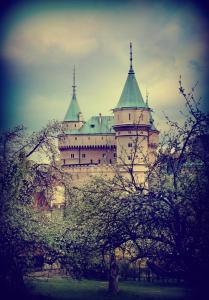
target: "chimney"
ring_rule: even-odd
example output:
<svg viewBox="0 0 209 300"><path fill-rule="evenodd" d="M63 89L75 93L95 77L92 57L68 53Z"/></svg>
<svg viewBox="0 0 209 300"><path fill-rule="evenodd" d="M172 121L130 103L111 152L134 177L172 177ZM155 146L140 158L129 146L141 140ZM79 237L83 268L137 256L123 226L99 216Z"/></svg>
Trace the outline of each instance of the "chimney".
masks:
<svg viewBox="0 0 209 300"><path fill-rule="evenodd" d="M83 116L81 112L79 112L78 117L78 121L82 122L83 120Z"/></svg>
<svg viewBox="0 0 209 300"><path fill-rule="evenodd" d="M99 125L103 124L102 123L102 116L100 112L99 114Z"/></svg>

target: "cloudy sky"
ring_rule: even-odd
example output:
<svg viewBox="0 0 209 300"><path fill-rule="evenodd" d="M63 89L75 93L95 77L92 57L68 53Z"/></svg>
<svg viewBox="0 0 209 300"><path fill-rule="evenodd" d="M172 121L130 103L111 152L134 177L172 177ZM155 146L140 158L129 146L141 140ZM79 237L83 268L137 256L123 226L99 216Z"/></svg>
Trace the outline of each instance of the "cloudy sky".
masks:
<svg viewBox="0 0 209 300"><path fill-rule="evenodd" d="M155 112L154 117L159 129L164 128L163 112L171 116L176 120L182 118L178 111L182 109L183 101L178 92L178 80L181 73L184 86L189 89L198 81L197 96L201 95L205 106L208 93L207 86L208 55L207 42L208 27L206 21L206 17L201 7L187 0L184 5L177 2L163 1L96 1L46 1L34 4L29 1L9 7L4 13L1 24L1 43L0 62L1 66L2 112L3 127L13 126L17 124L24 124L33 131L46 124L48 120L55 119L62 120L70 103L72 92L72 74L74 63L76 67L77 97L85 119L100 112L104 115L109 115L118 102L126 79L129 66L129 41L133 42L133 63L135 72L142 94L145 98L147 88L149 95L149 103Z"/></svg>

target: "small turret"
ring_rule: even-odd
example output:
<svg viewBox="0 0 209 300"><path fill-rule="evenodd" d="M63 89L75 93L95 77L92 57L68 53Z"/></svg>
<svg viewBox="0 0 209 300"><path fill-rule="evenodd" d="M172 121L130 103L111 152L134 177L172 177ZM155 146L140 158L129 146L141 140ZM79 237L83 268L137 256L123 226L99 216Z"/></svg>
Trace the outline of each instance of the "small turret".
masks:
<svg viewBox="0 0 209 300"><path fill-rule="evenodd" d="M77 100L76 93L75 74L75 67L74 65L73 76L73 86L72 84L73 92L71 102L68 109L64 119L63 126L64 130L80 129L82 127L83 123L84 122L82 113Z"/></svg>

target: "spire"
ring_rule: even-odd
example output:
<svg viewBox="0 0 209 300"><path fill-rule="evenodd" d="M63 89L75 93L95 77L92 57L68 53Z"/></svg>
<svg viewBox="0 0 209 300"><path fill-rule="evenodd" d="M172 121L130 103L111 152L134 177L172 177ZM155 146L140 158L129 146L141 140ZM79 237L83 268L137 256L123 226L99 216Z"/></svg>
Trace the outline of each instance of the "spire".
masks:
<svg viewBox="0 0 209 300"><path fill-rule="evenodd" d="M75 76L75 67L74 65L73 72L73 81L72 90L73 88L72 98L69 107L65 116L64 121L79 121L80 119L81 110L78 103L76 95L76 91Z"/></svg>
<svg viewBox="0 0 209 300"><path fill-rule="evenodd" d="M76 98L76 91L75 78L75 66L74 64L73 75L73 85L72 86L73 90L73 94L72 98Z"/></svg>
<svg viewBox="0 0 209 300"><path fill-rule="evenodd" d="M147 88L146 91L146 104L148 108L148 98L149 94Z"/></svg>
<svg viewBox="0 0 209 300"><path fill-rule="evenodd" d="M134 74L134 72L132 64L133 59L132 56L132 42L130 42L130 65L129 74Z"/></svg>
<svg viewBox="0 0 209 300"><path fill-rule="evenodd" d="M144 101L137 82L133 68L132 63L133 59L132 54L132 43L130 43L130 68L129 70L127 79L120 98L118 103L116 107L116 109L125 108L147 108L147 104Z"/></svg>

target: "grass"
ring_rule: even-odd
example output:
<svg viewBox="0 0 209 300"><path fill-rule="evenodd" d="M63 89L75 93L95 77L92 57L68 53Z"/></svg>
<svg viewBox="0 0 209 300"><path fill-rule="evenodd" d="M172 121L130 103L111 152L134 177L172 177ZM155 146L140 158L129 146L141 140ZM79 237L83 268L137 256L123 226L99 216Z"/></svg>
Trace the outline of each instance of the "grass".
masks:
<svg viewBox="0 0 209 300"><path fill-rule="evenodd" d="M47 281L42 279L36 280L31 280L27 282L27 286L32 294L40 297L40 299L53 300L122 300L138 300L136 299L145 300L187 300L191 299L191 290L189 290L184 287L168 284L170 285L163 285L150 283L128 282L119 282L120 293L116 296L112 296L108 295L107 290L107 282L91 280L86 280L78 281L65 278L57 277L55 278L51 278Z"/></svg>

